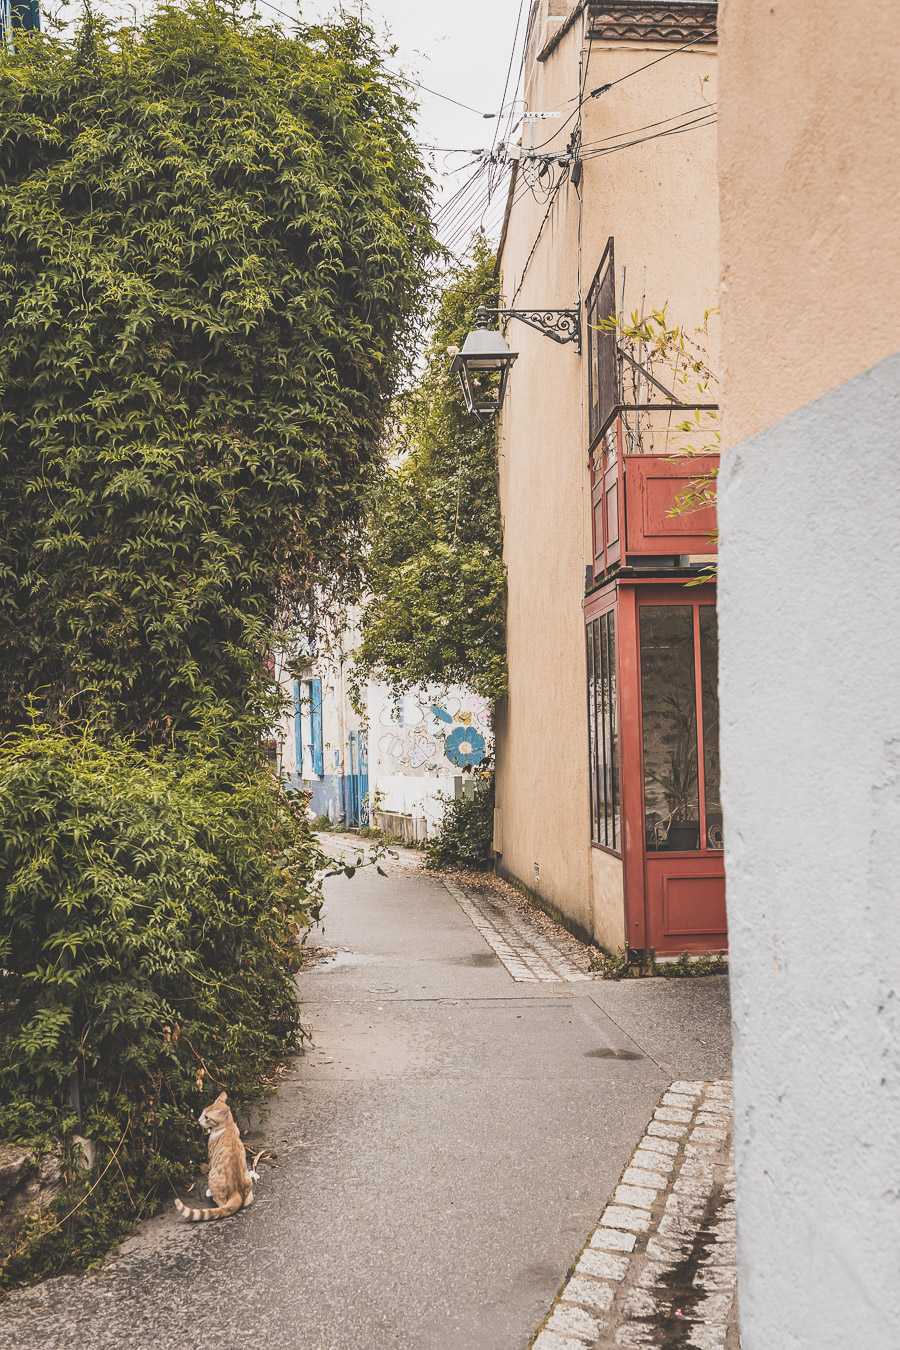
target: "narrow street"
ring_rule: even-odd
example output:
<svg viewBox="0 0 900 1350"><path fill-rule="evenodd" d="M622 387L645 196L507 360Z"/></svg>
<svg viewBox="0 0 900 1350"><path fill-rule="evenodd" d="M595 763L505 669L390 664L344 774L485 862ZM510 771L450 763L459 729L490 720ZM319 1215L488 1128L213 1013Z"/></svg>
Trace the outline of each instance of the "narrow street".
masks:
<svg viewBox="0 0 900 1350"><path fill-rule="evenodd" d="M299 977L300 996L313 1040L248 1138L264 1154L254 1207L231 1220L201 1225L179 1222L170 1204L96 1274L64 1278L17 1293L0 1310L0 1342L6 1347L171 1347L264 1345L276 1350L526 1350L611 1195L661 1096L675 1080L719 1080L730 1075L726 979L609 983L572 974L514 978L473 920L443 882L394 864L385 879L368 870L329 882L322 945L334 954Z"/></svg>

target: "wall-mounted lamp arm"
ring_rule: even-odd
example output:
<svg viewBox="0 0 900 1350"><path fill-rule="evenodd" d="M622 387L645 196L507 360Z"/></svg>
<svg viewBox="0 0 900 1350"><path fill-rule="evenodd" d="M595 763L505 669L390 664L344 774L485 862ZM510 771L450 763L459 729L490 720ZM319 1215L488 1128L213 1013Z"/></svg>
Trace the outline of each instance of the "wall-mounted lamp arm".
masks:
<svg viewBox="0 0 900 1350"><path fill-rule="evenodd" d="M516 318L560 344L575 342L577 353L581 353L581 329L580 310L577 306L569 309L554 309L537 307L528 309L494 308L479 306L476 312L476 323L478 327L488 328L488 314L496 314L502 319Z"/></svg>

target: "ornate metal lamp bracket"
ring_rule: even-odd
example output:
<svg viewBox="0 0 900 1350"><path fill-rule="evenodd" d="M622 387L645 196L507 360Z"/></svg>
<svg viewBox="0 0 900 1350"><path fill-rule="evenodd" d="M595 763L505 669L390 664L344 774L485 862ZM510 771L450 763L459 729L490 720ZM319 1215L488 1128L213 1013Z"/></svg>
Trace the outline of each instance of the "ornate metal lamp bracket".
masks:
<svg viewBox="0 0 900 1350"><path fill-rule="evenodd" d="M502 319L516 318L558 343L563 344L573 341L576 345L576 353L581 354L581 324L579 308L561 309L534 308L528 309L496 308L490 309L479 305L476 315L476 321L479 327L487 327L487 314L496 314Z"/></svg>

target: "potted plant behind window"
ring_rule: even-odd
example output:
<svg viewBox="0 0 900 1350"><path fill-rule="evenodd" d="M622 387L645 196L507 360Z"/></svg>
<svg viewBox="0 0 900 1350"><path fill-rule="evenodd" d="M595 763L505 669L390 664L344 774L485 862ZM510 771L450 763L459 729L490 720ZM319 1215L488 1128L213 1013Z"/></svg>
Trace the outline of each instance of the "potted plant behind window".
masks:
<svg viewBox="0 0 900 1350"><path fill-rule="evenodd" d="M664 797L667 813L653 828L660 848L669 851L695 851L699 849L700 835L695 726L693 715L685 713L674 698L670 696L666 701L674 715L677 729L675 743L669 752L667 769L664 773L652 775L652 781L658 785Z"/></svg>

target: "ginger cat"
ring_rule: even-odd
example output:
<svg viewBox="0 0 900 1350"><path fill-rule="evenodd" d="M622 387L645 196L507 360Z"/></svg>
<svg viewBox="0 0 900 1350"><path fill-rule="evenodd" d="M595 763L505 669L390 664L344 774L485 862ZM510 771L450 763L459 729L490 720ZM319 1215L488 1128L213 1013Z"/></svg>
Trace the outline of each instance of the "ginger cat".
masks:
<svg viewBox="0 0 900 1350"><path fill-rule="evenodd" d="M209 1131L209 1164L207 1196L216 1200L216 1207L189 1208L176 1198L176 1209L190 1221L203 1221L232 1215L243 1207L248 1207L253 1201L252 1181L258 1178L258 1173L248 1170L244 1145L223 1091L214 1103L203 1110L198 1118L200 1125Z"/></svg>

